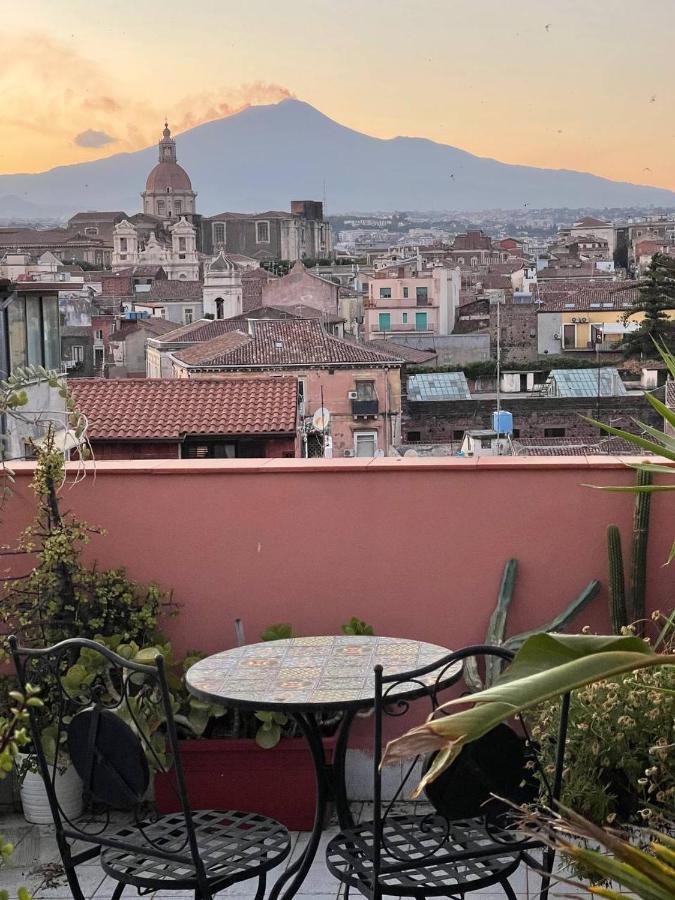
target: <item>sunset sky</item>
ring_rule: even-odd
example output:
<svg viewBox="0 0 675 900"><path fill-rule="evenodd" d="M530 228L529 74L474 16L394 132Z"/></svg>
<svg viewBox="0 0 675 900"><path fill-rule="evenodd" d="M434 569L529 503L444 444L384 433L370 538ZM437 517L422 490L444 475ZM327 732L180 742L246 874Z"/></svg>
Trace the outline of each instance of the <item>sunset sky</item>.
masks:
<svg viewBox="0 0 675 900"><path fill-rule="evenodd" d="M200 4L177 0L23 0L2 6L3 59L0 65L0 173L31 172L144 147L157 141L165 113L176 132L254 103L274 102L290 95L306 101L340 123L378 137L421 136L511 163L583 170L614 178L675 189L675 0L400 0L201 0Z"/></svg>

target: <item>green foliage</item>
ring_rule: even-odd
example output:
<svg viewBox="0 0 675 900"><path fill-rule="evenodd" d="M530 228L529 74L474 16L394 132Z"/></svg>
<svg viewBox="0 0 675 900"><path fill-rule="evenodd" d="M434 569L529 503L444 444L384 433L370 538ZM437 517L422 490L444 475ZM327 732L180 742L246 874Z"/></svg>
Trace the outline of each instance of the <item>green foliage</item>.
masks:
<svg viewBox="0 0 675 900"><path fill-rule="evenodd" d="M370 636L374 635L374 630L372 626L361 620L356 617L352 617L349 621L341 626L342 634L358 636L359 635Z"/></svg>
<svg viewBox="0 0 675 900"><path fill-rule="evenodd" d="M486 633L485 644L502 646L515 652L531 636L538 633L558 632L564 630L571 621L598 593L600 586L598 581L591 581L583 591L561 613L548 623L534 629L506 638L506 631L508 611L513 599L518 566L517 559L509 559L505 564L498 594L497 604L490 618ZM492 685L500 674L503 663L496 657L488 657L485 662L486 668L484 682L479 674L475 657L471 657L464 662L464 680L470 691L477 692Z"/></svg>
<svg viewBox="0 0 675 900"><path fill-rule="evenodd" d="M255 713L256 719L262 723L258 729L255 738L256 742L261 748L270 749L278 744L282 736L282 729L289 721L288 716L280 712L259 711Z"/></svg>
<svg viewBox="0 0 675 900"><path fill-rule="evenodd" d="M629 623L626 600L624 571L620 532L617 525L609 525L607 529L609 581L609 602L610 614L614 633L618 635Z"/></svg>
<svg viewBox="0 0 675 900"><path fill-rule="evenodd" d="M168 655L170 648L157 629L161 614L176 613L171 597L155 585L141 586L131 581L122 569L101 570L86 566L81 559L81 551L94 530L70 514L61 512L58 489L64 478L64 459L49 439L45 445L37 448L37 467L32 484L38 505L35 522L20 535L18 549L34 556L36 564L28 576L4 582L1 596L0 621L8 631L17 631L26 644L49 645L74 635L97 640L131 659L143 653L153 661L157 651ZM57 745L57 729L50 716L58 688L56 683L46 681L40 686L45 704L40 712L42 738L47 757L65 762L67 757L63 734L61 745ZM77 663L66 675L67 684L73 692L94 678L103 657L84 650ZM0 708L8 705L9 697L0 702ZM0 662L7 650L0 648Z"/></svg>
<svg viewBox="0 0 675 900"><path fill-rule="evenodd" d="M455 760L465 745L476 740L502 722L509 721L522 712L548 708L551 700L558 715L558 697L567 693L576 692L603 680L618 686L610 689L606 702L614 704L619 685L631 682L623 676L644 669L664 669L667 682L665 697L672 703L675 657L672 646L668 646L665 653L657 653L643 640L633 636L558 635L536 634L527 639L508 668L493 686L477 694L451 700L442 707L448 714L428 720L387 745L382 764L430 752L438 753L415 791L415 797ZM624 756L632 751L631 744L624 743L625 729L632 728L635 715L620 708L597 710L601 698L595 697L591 702L592 709L601 714L616 710L616 728L606 737L609 742L621 747ZM580 734L579 749L602 761L605 749L595 737L587 718L580 718L571 725L570 732ZM643 696L635 694L636 707L642 708L645 720L655 721L662 713L650 705L665 695L663 690L651 690L651 684ZM654 745L654 759L661 761L672 743L672 707L667 731L661 729ZM536 734L542 745L542 752L554 753L550 721L543 719ZM568 777L580 772L587 777L585 758L570 757L564 775ZM656 803L661 802L658 786L652 793ZM457 712L452 711L457 705L470 707Z"/></svg>
<svg viewBox="0 0 675 900"><path fill-rule="evenodd" d="M261 633L260 637L262 641L270 641L293 638L297 636L291 624L287 623L280 623L278 624L270 625Z"/></svg>
<svg viewBox="0 0 675 900"><path fill-rule="evenodd" d="M639 297L630 310L625 313L624 322L629 321L631 316L638 312L645 313L638 330L626 334L621 346L627 355L635 355L648 356L652 351L654 344L661 345L671 352L675 352L675 319L669 318L669 313L675 312L675 260L657 252L653 257L646 275L639 288Z"/></svg>
<svg viewBox="0 0 675 900"><path fill-rule="evenodd" d="M13 769L17 754L28 745L30 740L27 732L29 708L37 708L42 706L39 689L29 684L26 688L25 693L13 690L8 693L8 705L7 714L0 715L0 780L4 779ZM0 870L6 864L13 852L14 846L0 835ZM20 887L18 891L18 900L30 900L30 896L25 888ZM9 900L8 891L0 890L0 900Z"/></svg>
<svg viewBox="0 0 675 900"><path fill-rule="evenodd" d="M563 803L597 824L616 822L639 825L652 824L675 804L675 764L671 750L675 709L675 668L672 664L638 670L586 685L571 697L562 798ZM554 737L558 727L559 707L557 699L542 705L532 717L532 737L541 744L541 757L546 772L553 772L555 749ZM673 651L672 643L666 647L666 653Z"/></svg>
<svg viewBox="0 0 675 900"><path fill-rule="evenodd" d="M627 440L634 445L675 462L675 437L634 419L642 434L634 434L593 419L585 419L608 433ZM667 477L666 483L652 484L650 478L645 477L633 487L602 487L598 489L619 492L628 492L649 494L675 490L674 468L647 461L630 466L644 475L660 474ZM645 504L638 509L636 505L634 524L634 534L639 536L639 548L634 559L642 567L645 563L649 506ZM650 404L663 418L666 423L675 429L675 411L669 408L651 393L647 392L644 396ZM639 572L633 568L632 579L633 589L638 591L636 612L644 617L644 582L640 583L640 577L644 578L644 568ZM656 344L657 348L668 369L671 379L675 379L675 354L664 345ZM675 557L675 541L673 541L668 559L670 563Z"/></svg>

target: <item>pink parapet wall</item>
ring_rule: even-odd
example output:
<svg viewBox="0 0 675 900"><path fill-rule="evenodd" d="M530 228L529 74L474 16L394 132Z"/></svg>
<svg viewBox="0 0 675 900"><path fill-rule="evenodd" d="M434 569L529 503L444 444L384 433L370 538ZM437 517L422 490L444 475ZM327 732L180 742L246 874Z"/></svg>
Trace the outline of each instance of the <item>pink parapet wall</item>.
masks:
<svg viewBox="0 0 675 900"><path fill-rule="evenodd" d="M519 574L508 627L511 634L546 623L576 596L592 578L607 582L606 525L614 522L622 528L625 555L629 551L633 495L598 492L583 484L630 484L634 474L615 458L574 459L546 458L481 459L276 460L99 462L82 483L63 489L63 506L107 533L93 536L86 557L102 566L124 566L135 580L154 581L173 591L182 613L165 625L179 655L189 649L211 652L234 645L234 618L243 618L247 640L253 642L270 623L291 622L300 634L338 633L341 624L354 615L372 624L378 634L418 638L454 647L482 640L495 602L504 561L512 556L519 560ZM675 505L673 495L657 494L652 505L648 607L672 608L675 569L663 567L672 536ZM34 513L34 496L30 488L33 464L15 464L15 489L2 513L0 543L12 544ZM609 631L605 588L575 624ZM25 567L28 559L4 557L3 563Z"/></svg>

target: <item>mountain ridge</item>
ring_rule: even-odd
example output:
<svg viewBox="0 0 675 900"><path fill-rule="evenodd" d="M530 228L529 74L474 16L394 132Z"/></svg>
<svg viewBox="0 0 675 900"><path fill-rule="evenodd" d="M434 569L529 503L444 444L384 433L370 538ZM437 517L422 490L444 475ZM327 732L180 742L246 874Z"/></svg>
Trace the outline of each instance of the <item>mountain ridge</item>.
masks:
<svg viewBox="0 0 675 900"><path fill-rule="evenodd" d="M321 198L326 189L329 213L337 214L356 209L401 210L461 210L582 207L675 206L675 192L663 188L621 182L570 169L552 169L505 163L426 138L400 135L392 138L375 138L340 124L302 100L286 99L275 104L249 107L231 116L206 122L177 135L178 160L190 176L198 195L197 210L208 216L227 208L249 213L272 208L289 209L290 199ZM156 145L139 150L57 167L44 172L0 175L0 198L7 195L29 204L70 213L85 209L124 208L130 213L140 208L140 194L157 155Z"/></svg>

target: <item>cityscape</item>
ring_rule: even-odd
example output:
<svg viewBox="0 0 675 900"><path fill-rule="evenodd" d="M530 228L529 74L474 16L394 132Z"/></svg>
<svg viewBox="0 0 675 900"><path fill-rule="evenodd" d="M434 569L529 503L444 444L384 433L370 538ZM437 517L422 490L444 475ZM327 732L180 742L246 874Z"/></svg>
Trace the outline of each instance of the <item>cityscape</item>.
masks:
<svg viewBox="0 0 675 900"><path fill-rule="evenodd" d="M653 46L630 25L635 9L620 0L611 16L602 4L421 0L419 7L371 0L212 3L190 12L175 0L92 9L79 0L28 0L6 14L7 33L18 37L1 75L6 139L0 163L0 900L101 900L126 896L271 899L407 896L523 900L602 896L658 899L674 896L673 832L675 661L673 505L675 446L675 65L669 46L675 8L653 0ZM632 74L616 60L632 52Z"/></svg>

